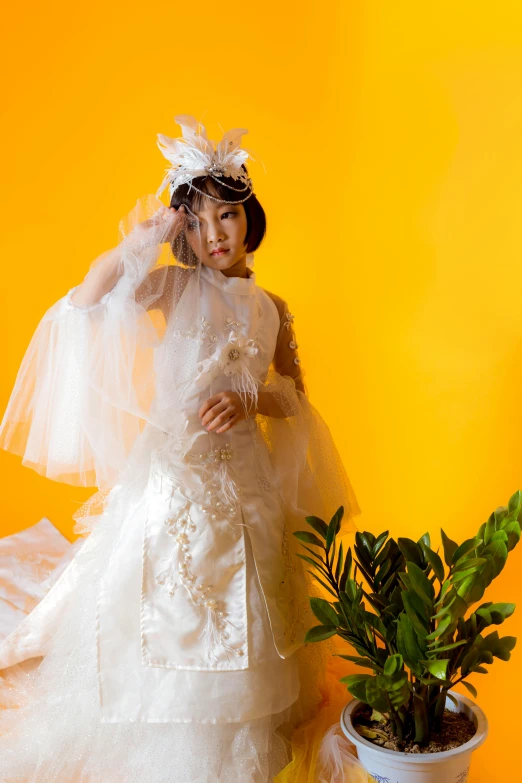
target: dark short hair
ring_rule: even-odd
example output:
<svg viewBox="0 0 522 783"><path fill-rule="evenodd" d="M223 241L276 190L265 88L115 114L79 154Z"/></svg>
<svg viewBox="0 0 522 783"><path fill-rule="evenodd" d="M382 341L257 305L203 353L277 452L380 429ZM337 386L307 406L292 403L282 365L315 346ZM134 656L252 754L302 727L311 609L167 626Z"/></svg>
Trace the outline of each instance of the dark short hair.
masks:
<svg viewBox="0 0 522 783"><path fill-rule="evenodd" d="M225 201L240 199L247 193L236 192L242 185L241 181L228 177L222 177L217 180L209 176L195 177L191 182L180 185L173 193L169 207L179 208L183 203L193 212L199 211L204 202L204 196L193 188L191 188L191 184L207 194L215 196ZM254 192L243 204L247 221L247 230L245 240L246 252L251 253L257 250L266 234L266 215ZM248 175L246 167L242 165L243 171Z"/></svg>

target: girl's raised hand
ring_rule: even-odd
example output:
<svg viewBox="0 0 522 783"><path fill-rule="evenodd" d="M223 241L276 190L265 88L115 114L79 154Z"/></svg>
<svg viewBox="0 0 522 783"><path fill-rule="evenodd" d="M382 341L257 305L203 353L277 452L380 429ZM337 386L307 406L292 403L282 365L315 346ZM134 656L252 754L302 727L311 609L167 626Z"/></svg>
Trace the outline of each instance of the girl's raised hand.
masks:
<svg viewBox="0 0 522 783"><path fill-rule="evenodd" d="M229 390L227 391L219 392L207 399L200 408L198 414L200 417L202 426L208 431L214 431L217 433L225 432L240 421L246 418L244 407L239 394L233 391Z"/></svg>
<svg viewBox="0 0 522 783"><path fill-rule="evenodd" d="M162 206L153 214L151 218L136 224L129 236L141 244L170 242L175 239L183 222L187 215L184 204L179 208Z"/></svg>

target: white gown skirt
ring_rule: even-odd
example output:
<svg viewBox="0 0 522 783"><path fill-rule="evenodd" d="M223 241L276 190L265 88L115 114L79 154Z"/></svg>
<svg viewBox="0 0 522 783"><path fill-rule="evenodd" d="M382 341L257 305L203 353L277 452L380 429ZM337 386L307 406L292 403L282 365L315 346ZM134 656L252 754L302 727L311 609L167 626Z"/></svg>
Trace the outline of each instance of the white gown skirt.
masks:
<svg viewBox="0 0 522 783"><path fill-rule="evenodd" d="M106 552L111 549L110 534L104 536L102 520L89 555L75 555L81 564L75 590L62 610L44 656L0 671L0 780L4 783L267 783L288 763L290 746L284 732L299 697L300 681L297 654L282 660L275 649L254 563L250 540L246 534L249 629L249 643L252 654L251 667L247 670L206 672L179 670L180 714L184 703L193 704L195 693L211 707L213 699L233 696L238 702L258 690L263 703L270 704L270 692L281 710L241 722L123 722L100 722L97 670L96 608L100 579L106 567L111 567Z"/></svg>

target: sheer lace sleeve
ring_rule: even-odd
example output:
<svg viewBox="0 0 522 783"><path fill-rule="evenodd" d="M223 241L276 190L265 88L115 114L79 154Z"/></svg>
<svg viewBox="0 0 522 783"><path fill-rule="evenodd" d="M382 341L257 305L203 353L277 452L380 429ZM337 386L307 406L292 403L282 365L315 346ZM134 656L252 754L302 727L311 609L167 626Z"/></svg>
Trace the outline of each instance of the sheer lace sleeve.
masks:
<svg viewBox="0 0 522 783"><path fill-rule="evenodd" d="M274 294L267 292L276 306L278 310L280 318L280 325L273 362L274 369L280 376L288 376L292 378L297 389L306 394L306 388L304 382L304 374L297 351L298 345L293 325L294 317L289 310L287 302Z"/></svg>

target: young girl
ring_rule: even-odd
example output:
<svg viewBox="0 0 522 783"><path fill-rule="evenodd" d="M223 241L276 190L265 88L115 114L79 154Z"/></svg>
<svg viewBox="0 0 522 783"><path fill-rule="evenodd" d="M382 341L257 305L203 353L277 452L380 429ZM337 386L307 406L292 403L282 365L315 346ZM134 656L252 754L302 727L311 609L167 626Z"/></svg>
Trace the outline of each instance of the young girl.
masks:
<svg viewBox="0 0 522 783"><path fill-rule="evenodd" d="M0 780L37 783L266 783L289 762L287 737L298 721L308 718L318 700L317 683L326 645L302 645L306 629L317 622L307 608L312 585L295 553L303 551L292 532L305 527L306 514L328 519L343 504L343 533L352 530L358 504L327 427L307 398L291 314L285 300L259 287L251 261L265 234L265 217L244 164L250 154L239 145L245 129L230 130L216 146L192 116L176 116L183 138L159 137L160 149L171 164L157 195L144 197L120 226L120 243L94 261L85 279L46 311L24 356L0 430L0 446L23 457L23 463L51 479L99 489L74 515L79 541L73 558L35 608L0 645ZM158 198L168 183L171 197L169 209Z"/></svg>

